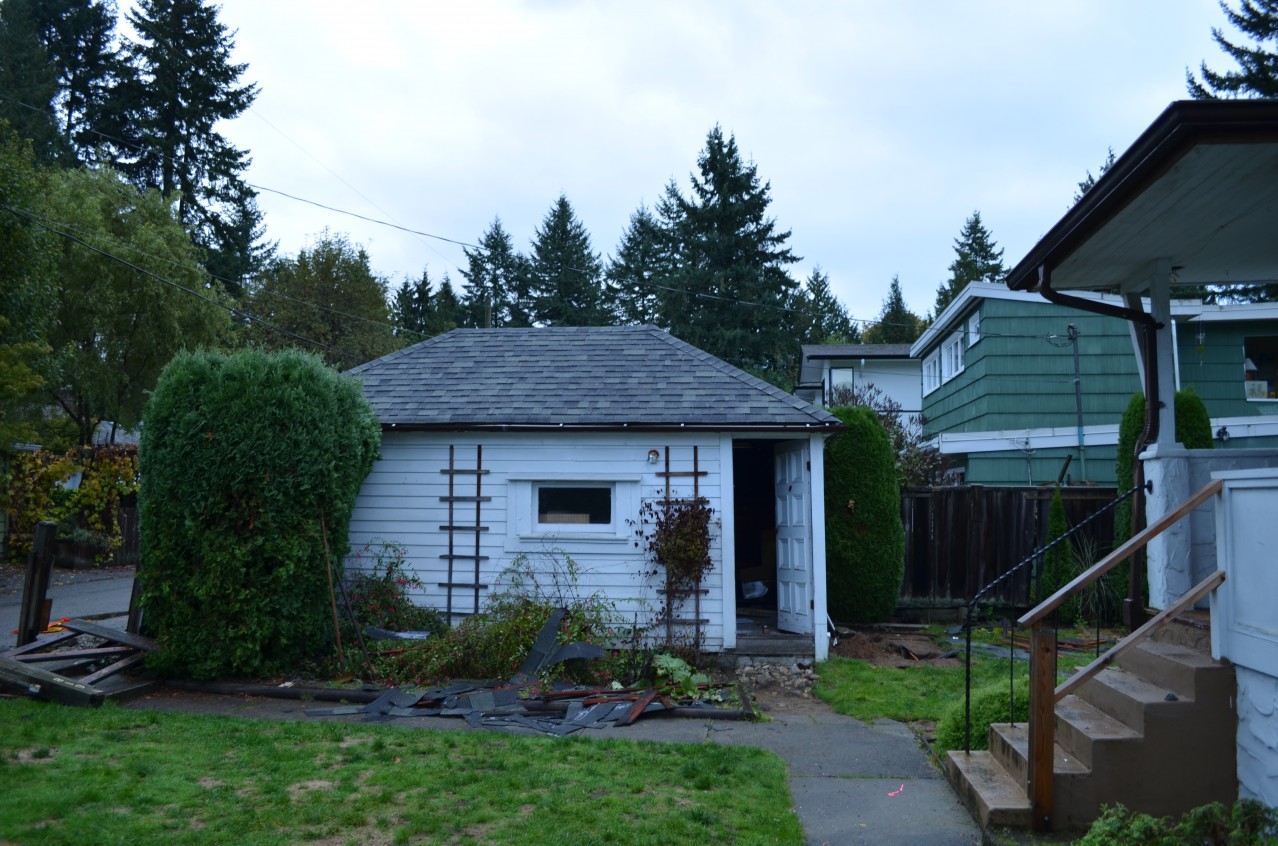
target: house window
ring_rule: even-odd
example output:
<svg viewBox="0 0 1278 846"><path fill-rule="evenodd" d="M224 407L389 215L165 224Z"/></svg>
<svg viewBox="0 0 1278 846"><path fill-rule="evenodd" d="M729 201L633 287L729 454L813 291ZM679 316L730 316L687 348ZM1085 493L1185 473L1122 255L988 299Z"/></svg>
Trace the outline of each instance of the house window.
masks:
<svg viewBox="0 0 1278 846"><path fill-rule="evenodd" d="M980 339L981 322L979 309L970 315L967 322L968 344L969 348L977 343Z"/></svg>
<svg viewBox="0 0 1278 846"><path fill-rule="evenodd" d="M941 380L947 382L963 370L963 356L962 333L956 332L943 343L941 350Z"/></svg>
<svg viewBox="0 0 1278 846"><path fill-rule="evenodd" d="M855 381L855 372L853 368L830 368L829 375L830 380L829 401L828 405L835 406L852 404L853 393Z"/></svg>
<svg viewBox="0 0 1278 846"><path fill-rule="evenodd" d="M1247 400L1261 400L1278 399L1278 336L1244 337L1244 394Z"/></svg>
<svg viewBox="0 0 1278 846"><path fill-rule="evenodd" d="M924 359L922 368L923 384L923 392L925 395L939 388L941 381L940 351L936 351Z"/></svg>
<svg viewBox="0 0 1278 846"><path fill-rule="evenodd" d="M613 485L594 484L586 485L569 483L557 484L537 484L535 488L536 522L538 530L547 531L561 530L566 527L578 531L589 531L612 528L613 522Z"/></svg>

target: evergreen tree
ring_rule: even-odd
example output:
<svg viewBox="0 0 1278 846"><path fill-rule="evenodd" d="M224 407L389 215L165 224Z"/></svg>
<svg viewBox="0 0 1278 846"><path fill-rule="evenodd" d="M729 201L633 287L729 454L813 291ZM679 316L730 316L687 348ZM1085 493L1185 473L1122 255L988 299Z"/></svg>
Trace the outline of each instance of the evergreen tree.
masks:
<svg viewBox="0 0 1278 846"><path fill-rule="evenodd" d="M214 128L219 121L234 119L250 107L259 92L256 85L239 83L248 65L232 63L233 36L218 19L219 8L200 0L140 0L126 18L143 39L128 49L139 74L124 84L120 95L132 110L129 119L141 142L135 149L124 151L118 165L138 185L158 188L166 198L178 193L178 215L197 243L208 250L222 277L234 289L259 268L253 263L264 256L253 251L253 240L261 234L261 216L253 201L256 195L241 179L249 161L247 153L236 148Z"/></svg>
<svg viewBox="0 0 1278 846"><path fill-rule="evenodd" d="M255 322L249 330L252 339L269 350L298 346L314 353L317 344L325 361L342 371L386 354L401 346L393 336L385 279L373 272L365 248L326 230L294 259L278 260L273 268L262 276L252 294L252 311L255 316L294 335L286 335Z"/></svg>
<svg viewBox="0 0 1278 846"><path fill-rule="evenodd" d="M1220 28L1212 27L1212 36L1217 45L1237 63L1239 69L1218 73L1209 69L1205 61L1200 64L1201 80L1195 77L1192 71L1186 70L1187 89L1194 99L1207 99L1241 97L1278 98L1278 0L1241 0L1237 12L1221 0L1220 5L1230 23L1251 41L1252 45L1230 41Z"/></svg>
<svg viewBox="0 0 1278 846"><path fill-rule="evenodd" d="M949 267L951 277L938 287L934 312L938 316L969 283L976 282L1002 283L1007 275L1002 262L1003 249L997 249L992 236L983 224L979 211L974 211L965 224L954 244L956 257Z"/></svg>
<svg viewBox="0 0 1278 846"><path fill-rule="evenodd" d="M882 309L875 322L864 331L864 339L865 343L894 344L911 343L921 335L925 325L920 317L908 309L904 300L898 277L894 275L890 285L888 296L884 300Z"/></svg>
<svg viewBox="0 0 1278 846"><path fill-rule="evenodd" d="M395 335L403 338L410 344L429 336L427 330L432 317L433 305L428 270L424 269L420 278L414 281L405 279L395 293L391 308L392 323Z"/></svg>
<svg viewBox="0 0 1278 846"><path fill-rule="evenodd" d="M606 274L608 299L612 302L616 320L623 324L652 324L658 321L663 292L656 286L657 280L669 277L669 254L665 247L667 239L659 221L643 205L633 214L618 246L615 257L609 262Z"/></svg>
<svg viewBox="0 0 1278 846"><path fill-rule="evenodd" d="M1116 160L1112 147L1108 149L1107 156L1098 171L1097 175L1093 176L1089 169L1087 172L1084 180L1078 182L1078 189L1073 199L1074 203L1080 201L1084 195L1094 186L1098 178L1103 175L1112 167Z"/></svg>
<svg viewBox="0 0 1278 846"><path fill-rule="evenodd" d="M433 306L426 328L426 334L431 337L445 333L461 326L464 318L464 309L452 285L450 277L446 271L434 297Z"/></svg>
<svg viewBox="0 0 1278 846"><path fill-rule="evenodd" d="M469 327L527 327L532 325L528 283L527 259L514 250L512 239L504 229L499 218L495 217L489 228L480 239L476 250L464 249L469 265L462 273L467 285L462 299L464 319L463 324Z"/></svg>
<svg viewBox="0 0 1278 846"><path fill-rule="evenodd" d="M778 231L774 220L768 217L770 183L760 183L756 165L742 160L734 136L725 137L717 125L709 133L686 199L672 181L658 208L677 256L667 286L678 290L663 297L660 320L675 336L774 382L786 382L798 357L798 337L791 308L797 285L784 268L799 260L787 247L790 231Z"/></svg>
<svg viewBox="0 0 1278 846"><path fill-rule="evenodd" d="M860 331L849 315L845 307L832 292L827 275L818 268L814 269L806 281L799 297L802 320L801 342L805 344L839 343L844 344L860 342Z"/></svg>
<svg viewBox="0 0 1278 846"><path fill-rule="evenodd" d="M39 13L41 6L36 0L4 0L0 5L0 121L6 122L20 137L29 140L38 159L45 163L59 160L65 151L52 109L58 92L57 73L44 42Z"/></svg>
<svg viewBox="0 0 1278 846"><path fill-rule="evenodd" d="M584 226L576 217L566 196L561 194L544 219L533 240L529 269L528 293L533 303L532 312L533 321L540 325L581 326L607 325L612 322L603 301L602 278L603 272L599 256L592 251L589 235Z"/></svg>

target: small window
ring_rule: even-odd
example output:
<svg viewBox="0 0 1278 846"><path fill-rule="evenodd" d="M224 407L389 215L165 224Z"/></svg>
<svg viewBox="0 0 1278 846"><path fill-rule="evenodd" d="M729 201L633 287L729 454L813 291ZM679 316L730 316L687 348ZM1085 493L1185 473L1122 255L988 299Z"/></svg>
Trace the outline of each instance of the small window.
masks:
<svg viewBox="0 0 1278 846"><path fill-rule="evenodd" d="M612 512L612 486L600 486L538 485L536 495L536 520L538 524L558 526L611 526L613 521Z"/></svg>
<svg viewBox="0 0 1278 846"><path fill-rule="evenodd" d="M1278 336L1244 337L1244 397L1249 400L1278 399Z"/></svg>
<svg viewBox="0 0 1278 846"><path fill-rule="evenodd" d="M963 349L961 333L954 333L943 345L941 351L941 375L942 381L948 381L963 371Z"/></svg>
<svg viewBox="0 0 1278 846"><path fill-rule="evenodd" d="M941 381L940 354L939 351L933 353L924 360L922 369L923 381L923 393L927 394L939 388Z"/></svg>
<svg viewBox="0 0 1278 846"><path fill-rule="evenodd" d="M981 322L979 310L973 312L969 317L967 322L968 342L969 347L975 345L980 339Z"/></svg>

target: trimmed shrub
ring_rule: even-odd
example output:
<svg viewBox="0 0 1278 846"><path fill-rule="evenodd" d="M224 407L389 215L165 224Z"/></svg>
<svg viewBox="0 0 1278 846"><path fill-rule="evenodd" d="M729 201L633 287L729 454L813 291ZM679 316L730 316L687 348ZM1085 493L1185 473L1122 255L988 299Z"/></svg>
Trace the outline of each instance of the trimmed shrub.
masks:
<svg viewBox="0 0 1278 846"><path fill-rule="evenodd" d="M292 350L271 354L256 351L183 353L165 367L146 409L140 448L141 486L139 497L142 602L147 626L162 647L150 660L156 673L205 679L226 676L259 676L281 671L329 650L333 637L325 540L338 578L355 498L377 455L381 429L355 381L343 378L312 355Z"/></svg>
<svg viewBox="0 0 1278 846"><path fill-rule="evenodd" d="M894 457L886 431L873 410L858 406L831 409L847 428L825 443L825 501L827 572L829 614L843 623L878 622L892 618L904 576L905 535L900 513L900 497Z"/></svg>
<svg viewBox="0 0 1278 846"><path fill-rule="evenodd" d="M985 686L972 691L971 700L971 750L983 750L988 748L989 726L994 723L1023 722L1028 721L1029 709L1028 676L1022 671L1017 679L1009 700L1008 682L1003 681ZM965 744L964 724L965 716L965 701L960 697L945 713L937 724L936 733L937 752L943 755L946 751L963 749ZM1009 720L1009 706L1012 710L1012 719Z"/></svg>
<svg viewBox="0 0 1278 846"><path fill-rule="evenodd" d="M1185 387L1175 393L1174 406L1175 429L1177 440L1189 449L1210 449L1214 447L1213 436L1209 415L1202 400L1191 387Z"/></svg>
<svg viewBox="0 0 1278 846"><path fill-rule="evenodd" d="M1080 846L1144 846L1149 843L1164 846L1260 846L1274 843L1278 830L1278 812L1255 800L1243 798L1229 808L1219 801L1193 809L1177 820L1168 817L1156 818L1149 815L1131 812L1121 804L1105 807L1101 816L1095 820L1084 837L1075 842Z"/></svg>

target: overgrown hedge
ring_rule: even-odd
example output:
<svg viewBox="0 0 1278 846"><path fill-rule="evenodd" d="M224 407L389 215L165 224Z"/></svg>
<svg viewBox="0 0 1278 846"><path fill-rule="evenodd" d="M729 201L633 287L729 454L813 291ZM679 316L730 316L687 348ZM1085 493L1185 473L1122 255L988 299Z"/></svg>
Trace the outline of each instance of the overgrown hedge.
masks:
<svg viewBox="0 0 1278 846"><path fill-rule="evenodd" d="M830 439L825 446L825 500L827 575L829 614L840 622L855 623L879 622L892 618L904 576L905 535L900 513L900 494L893 452L887 434L874 411L861 405L831 409L847 429Z"/></svg>
<svg viewBox="0 0 1278 846"><path fill-rule="evenodd" d="M330 650L332 626L322 520L335 569L347 550L347 535L355 498L377 455L381 430L357 384L324 365L318 357L297 351L220 353L206 351L179 355L163 371L145 412L140 450L142 483L139 495L142 599L145 623L163 649L151 658L153 669L165 675L204 678L266 675Z"/></svg>

